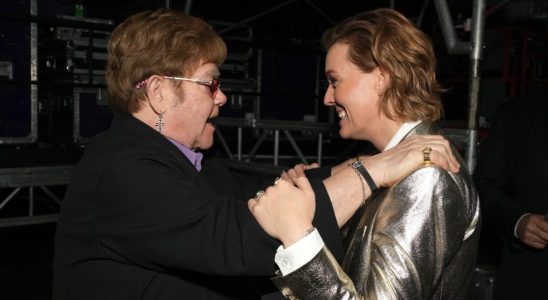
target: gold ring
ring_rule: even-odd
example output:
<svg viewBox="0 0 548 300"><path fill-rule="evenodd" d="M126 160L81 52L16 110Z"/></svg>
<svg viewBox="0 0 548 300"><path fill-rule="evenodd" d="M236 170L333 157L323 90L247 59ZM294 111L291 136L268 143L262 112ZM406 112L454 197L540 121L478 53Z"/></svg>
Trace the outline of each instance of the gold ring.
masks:
<svg viewBox="0 0 548 300"><path fill-rule="evenodd" d="M277 185L282 178L280 177L276 177L274 181L274 185Z"/></svg>
<svg viewBox="0 0 548 300"><path fill-rule="evenodd" d="M430 155L432 150L432 148L427 146L428 147L424 147L422 151L423 157L423 163L426 164L430 164L432 163L430 159Z"/></svg>
<svg viewBox="0 0 548 300"><path fill-rule="evenodd" d="M260 200L260 196L261 198L265 193L265 191L261 190L260 190L256 193L255 198L255 200L258 201Z"/></svg>

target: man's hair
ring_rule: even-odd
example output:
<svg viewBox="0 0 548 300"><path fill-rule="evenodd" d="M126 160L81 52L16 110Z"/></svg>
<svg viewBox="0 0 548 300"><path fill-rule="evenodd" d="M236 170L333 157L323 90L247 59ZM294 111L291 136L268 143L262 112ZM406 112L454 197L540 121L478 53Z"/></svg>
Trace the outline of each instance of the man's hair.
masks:
<svg viewBox="0 0 548 300"><path fill-rule="evenodd" d="M439 94L442 90L435 77L435 57L431 42L427 35L414 26L409 20L399 13L391 9L378 9L373 11L363 12L347 19L327 31L323 36L324 46L328 49L336 43L341 43L349 46L348 59L366 73L372 72L377 66L382 71L388 74L390 79L385 92L379 104L379 109L390 119L407 121L428 120L435 121L439 119L443 112Z"/></svg>
<svg viewBox="0 0 548 300"><path fill-rule="evenodd" d="M220 65L226 57L226 45L215 31L204 21L175 10L165 9L161 9L154 11L145 11L129 17L115 28L108 44L108 58L106 70L106 78L109 95L109 101L112 108L115 112L132 113L138 111L145 96L144 89L136 89L136 84L153 75L182 76L187 75L204 63L212 63Z"/></svg>

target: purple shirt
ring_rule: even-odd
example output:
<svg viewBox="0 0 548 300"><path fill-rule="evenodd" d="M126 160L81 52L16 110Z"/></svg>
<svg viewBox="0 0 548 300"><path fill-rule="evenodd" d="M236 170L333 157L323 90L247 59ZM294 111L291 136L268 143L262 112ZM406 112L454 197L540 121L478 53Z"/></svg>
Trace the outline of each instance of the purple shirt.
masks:
<svg viewBox="0 0 548 300"><path fill-rule="evenodd" d="M196 169L198 171L202 170L201 169L201 161L203 157L203 153L196 152L173 140L169 138L168 138L187 158Z"/></svg>

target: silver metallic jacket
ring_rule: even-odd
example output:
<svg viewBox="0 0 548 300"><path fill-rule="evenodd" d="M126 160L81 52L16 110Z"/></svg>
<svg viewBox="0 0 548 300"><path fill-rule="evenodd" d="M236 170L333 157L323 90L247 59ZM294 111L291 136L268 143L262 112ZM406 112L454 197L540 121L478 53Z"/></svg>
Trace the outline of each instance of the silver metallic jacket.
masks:
<svg viewBox="0 0 548 300"><path fill-rule="evenodd" d="M457 175L433 165L423 165L406 176L392 187L378 190L363 208L358 211L345 227L347 251L341 267L325 247L309 262L297 270L283 277L274 277L273 281L287 298L294 299L460 299L465 297L475 264L480 225L479 200L471 178L465 169L465 164L459 156L461 169ZM409 132L406 137L416 134L440 134L438 129L432 123L422 122Z"/></svg>

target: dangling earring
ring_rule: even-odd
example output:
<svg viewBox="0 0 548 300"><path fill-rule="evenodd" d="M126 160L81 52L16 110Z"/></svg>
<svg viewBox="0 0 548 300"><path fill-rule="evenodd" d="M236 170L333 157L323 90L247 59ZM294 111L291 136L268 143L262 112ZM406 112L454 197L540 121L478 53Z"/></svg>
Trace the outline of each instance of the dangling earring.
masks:
<svg viewBox="0 0 548 300"><path fill-rule="evenodd" d="M158 132L161 133L162 133L162 129L164 128L165 124L163 121L163 114L158 114L158 122L155 123L155 126Z"/></svg>

